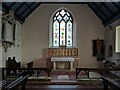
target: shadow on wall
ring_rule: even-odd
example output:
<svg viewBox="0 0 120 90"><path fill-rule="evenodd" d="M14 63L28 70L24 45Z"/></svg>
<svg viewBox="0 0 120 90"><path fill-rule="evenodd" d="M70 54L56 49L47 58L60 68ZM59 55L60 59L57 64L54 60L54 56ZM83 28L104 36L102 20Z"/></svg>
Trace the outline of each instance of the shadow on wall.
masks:
<svg viewBox="0 0 120 90"><path fill-rule="evenodd" d="M40 59L39 57L35 59L34 59L31 61L27 62L27 63L32 62L33 62L33 68L42 68L47 67L47 56L46 58L47 53L46 50L48 49L44 48L42 50L42 57ZM25 67L27 67L27 65L25 63Z"/></svg>
<svg viewBox="0 0 120 90"><path fill-rule="evenodd" d="M35 59L33 62L33 67L36 68L43 68L47 67L47 58L37 58L39 59Z"/></svg>
<svg viewBox="0 0 120 90"><path fill-rule="evenodd" d="M47 50L49 49L47 48L43 48L42 51L42 58L47 58L48 57L47 53L48 54Z"/></svg>

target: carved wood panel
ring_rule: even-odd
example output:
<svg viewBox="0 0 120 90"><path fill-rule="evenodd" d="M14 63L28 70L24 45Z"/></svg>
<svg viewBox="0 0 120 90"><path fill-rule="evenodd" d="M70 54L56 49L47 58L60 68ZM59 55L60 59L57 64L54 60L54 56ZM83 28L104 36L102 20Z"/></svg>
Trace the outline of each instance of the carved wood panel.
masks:
<svg viewBox="0 0 120 90"><path fill-rule="evenodd" d="M62 57L67 56L71 56L75 57L78 56L78 49L76 48L48 48L47 51L47 56L50 57L59 57L64 56Z"/></svg>

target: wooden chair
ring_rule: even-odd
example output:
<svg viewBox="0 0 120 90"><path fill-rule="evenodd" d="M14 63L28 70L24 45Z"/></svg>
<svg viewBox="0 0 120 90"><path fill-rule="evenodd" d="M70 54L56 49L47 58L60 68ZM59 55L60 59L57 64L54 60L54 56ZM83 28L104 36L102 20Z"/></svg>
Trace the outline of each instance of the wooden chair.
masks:
<svg viewBox="0 0 120 90"><path fill-rule="evenodd" d="M31 76L33 73L34 75L34 70L28 70L32 68L33 68L33 61L28 63L27 64L28 71L26 72Z"/></svg>
<svg viewBox="0 0 120 90"><path fill-rule="evenodd" d="M21 66L20 62L18 62L14 59L16 58L14 56L12 60L11 57L8 57L8 60L6 60L6 68L20 68ZM15 70L7 70L6 73L8 75L16 75L17 73L17 71Z"/></svg>

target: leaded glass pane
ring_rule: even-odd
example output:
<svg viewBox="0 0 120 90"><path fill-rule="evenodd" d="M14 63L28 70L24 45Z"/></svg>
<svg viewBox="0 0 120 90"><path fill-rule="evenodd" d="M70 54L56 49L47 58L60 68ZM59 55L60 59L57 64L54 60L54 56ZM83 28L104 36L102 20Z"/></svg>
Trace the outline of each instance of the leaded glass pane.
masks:
<svg viewBox="0 0 120 90"><path fill-rule="evenodd" d="M67 15L70 16L70 15L67 11Z"/></svg>
<svg viewBox="0 0 120 90"><path fill-rule="evenodd" d="M57 18L59 21L59 23L62 19L61 15L60 14Z"/></svg>
<svg viewBox="0 0 120 90"><path fill-rule="evenodd" d="M64 16L65 12L64 10L61 10L60 14L63 16Z"/></svg>
<svg viewBox="0 0 120 90"><path fill-rule="evenodd" d="M54 17L54 20L56 20L56 17Z"/></svg>
<svg viewBox="0 0 120 90"><path fill-rule="evenodd" d="M65 22L63 21L61 21L60 26L60 46L61 46L65 45Z"/></svg>
<svg viewBox="0 0 120 90"><path fill-rule="evenodd" d="M53 46L71 46L69 47L73 46L73 40L72 42L73 38L73 33L72 35L73 31L73 25L72 27L73 23L73 20L71 14L65 10L61 9L63 10L59 10L55 15L53 18Z"/></svg>
<svg viewBox="0 0 120 90"><path fill-rule="evenodd" d="M60 15L59 14L59 12L57 12L56 16Z"/></svg>
<svg viewBox="0 0 120 90"><path fill-rule="evenodd" d="M59 46L59 24L57 20L53 23L53 46Z"/></svg>
<svg viewBox="0 0 120 90"><path fill-rule="evenodd" d="M72 18L70 17L71 22L72 20Z"/></svg>
<svg viewBox="0 0 120 90"><path fill-rule="evenodd" d="M72 24L70 20L67 22L67 46L72 46Z"/></svg>
<svg viewBox="0 0 120 90"><path fill-rule="evenodd" d="M65 22L66 21L70 18L66 15L64 17Z"/></svg>

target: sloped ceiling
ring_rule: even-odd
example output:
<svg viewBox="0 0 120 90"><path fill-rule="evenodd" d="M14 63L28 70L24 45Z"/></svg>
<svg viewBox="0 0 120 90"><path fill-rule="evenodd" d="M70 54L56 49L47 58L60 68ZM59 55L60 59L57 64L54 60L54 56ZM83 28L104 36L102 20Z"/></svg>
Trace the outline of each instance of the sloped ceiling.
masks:
<svg viewBox="0 0 120 90"><path fill-rule="evenodd" d="M103 25L107 26L108 25L113 22L119 18L120 18L120 2L91 2L87 3L88 5L100 19L102 21Z"/></svg>
<svg viewBox="0 0 120 90"><path fill-rule="evenodd" d="M120 18L120 2L81 2L83 3L79 2L60 2L63 4L87 4L91 10L93 10L94 13L99 17L102 22L104 26L106 26L113 22L119 18ZM2 8L3 12L8 13L8 11L12 9L14 12L15 10L15 18L21 22L22 23L24 23L26 18L41 4L45 2L2 2ZM59 3L53 2L52 3L56 4L60 4ZM48 4L52 4L50 3L48 3Z"/></svg>
<svg viewBox="0 0 120 90"><path fill-rule="evenodd" d="M8 10L13 10L15 13L15 18L21 22L22 23L24 23L26 18L41 4L38 2L2 2L2 8L3 12L7 13L10 11Z"/></svg>

